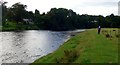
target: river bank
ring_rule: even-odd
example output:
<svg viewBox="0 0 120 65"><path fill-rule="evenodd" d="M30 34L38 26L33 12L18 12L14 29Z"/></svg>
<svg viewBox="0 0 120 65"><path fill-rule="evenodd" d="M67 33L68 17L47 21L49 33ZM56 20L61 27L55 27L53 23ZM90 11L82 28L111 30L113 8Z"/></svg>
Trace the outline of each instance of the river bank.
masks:
<svg viewBox="0 0 120 65"><path fill-rule="evenodd" d="M0 50L3 50L1 51L0 52L0 64L3 63L29 63L33 62L37 59L46 55L53 52L57 49L60 47L58 46L60 46L72 36L73 36L73 32L75 34L79 32L84 31L84 30L66 31L57 31L41 30L27 30L23 31L4 31L0 32L0 42L3 42L1 43L0 43L1 47L0 45Z"/></svg>
<svg viewBox="0 0 120 65"><path fill-rule="evenodd" d="M103 29L102 30L102 31L100 35L97 34L97 29L87 29L85 32L79 33L71 38L66 42L58 49L54 52L49 54L48 55L41 58L35 61L33 64L34 65L34 63L118 63L118 39L120 36L120 34L118 34L118 29L116 28L111 28L113 29L107 28Z"/></svg>

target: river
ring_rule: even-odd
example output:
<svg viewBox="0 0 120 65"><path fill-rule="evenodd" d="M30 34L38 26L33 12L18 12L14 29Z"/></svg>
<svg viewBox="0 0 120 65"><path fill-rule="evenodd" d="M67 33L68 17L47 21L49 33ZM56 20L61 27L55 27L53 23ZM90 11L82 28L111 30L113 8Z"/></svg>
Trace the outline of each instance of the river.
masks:
<svg viewBox="0 0 120 65"><path fill-rule="evenodd" d="M37 59L43 56L53 52L54 51L68 39L70 38L70 36L69 32L70 32L72 31L67 32L69 31L55 32L55 31L39 30L26 30L28 31L14 32L0 32L0 64L3 63L31 63L35 61ZM81 31L85 31L83 30L78 30Z"/></svg>

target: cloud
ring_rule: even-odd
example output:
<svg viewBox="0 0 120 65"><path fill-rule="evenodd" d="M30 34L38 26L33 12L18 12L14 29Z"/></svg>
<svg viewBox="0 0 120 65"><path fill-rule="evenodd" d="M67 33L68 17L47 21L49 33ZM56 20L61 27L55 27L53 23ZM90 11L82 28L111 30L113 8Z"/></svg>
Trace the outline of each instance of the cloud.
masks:
<svg viewBox="0 0 120 65"><path fill-rule="evenodd" d="M91 3L87 2L86 4L90 6L98 6L111 7L115 7L117 4L117 2L101 2Z"/></svg>
<svg viewBox="0 0 120 65"><path fill-rule="evenodd" d="M99 15L99 14L103 15L107 15L111 13L118 14L113 11L117 11L119 9L117 8L118 2L120 0L98 0L100 1L96 0L4 0L8 2L7 6L11 6L13 4L17 2L21 2L22 4L26 4L28 6L27 9L27 10L32 11L30 10L34 11L36 9L40 10L41 14L42 12L46 12L48 11L52 8L56 7L57 8L64 8L71 9L80 14L83 14L81 13L86 14L84 13L88 14Z"/></svg>

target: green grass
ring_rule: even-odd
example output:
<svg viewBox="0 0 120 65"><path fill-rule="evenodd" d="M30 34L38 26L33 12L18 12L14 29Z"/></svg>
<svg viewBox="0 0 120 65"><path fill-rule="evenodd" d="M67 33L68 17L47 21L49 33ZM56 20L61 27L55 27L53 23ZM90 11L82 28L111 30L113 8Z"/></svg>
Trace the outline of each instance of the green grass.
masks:
<svg viewBox="0 0 120 65"><path fill-rule="evenodd" d="M11 31L22 30L26 30L37 29L36 25L32 24L28 24L19 22L19 23L12 21L9 21L5 22L2 26L2 31Z"/></svg>
<svg viewBox="0 0 120 65"><path fill-rule="evenodd" d="M57 63L58 60L61 63L118 63L118 37L115 36L118 35L118 29L112 28L113 29L108 28L108 29L106 28L104 29L102 29L102 31L100 35L97 34L97 29L89 29L84 32L80 33L75 36L74 36L69 40L66 42L58 49L52 53L47 55L48 56L45 56L35 61L34 63ZM113 37L106 37L106 34L108 34L112 36ZM74 54L75 57L72 57L71 54ZM69 51L72 53L66 52L64 51ZM70 61L69 60L71 59L70 58L74 60ZM73 51L77 51L78 52L73 52ZM68 56L65 55L67 54ZM111 34L110 32L111 30ZM114 30L116 31L113 31ZM77 55L78 54L80 55Z"/></svg>
<svg viewBox="0 0 120 65"><path fill-rule="evenodd" d="M7 31L11 30L15 30L17 27L17 23L15 22L6 22L5 25L3 24L2 30L9 30Z"/></svg>

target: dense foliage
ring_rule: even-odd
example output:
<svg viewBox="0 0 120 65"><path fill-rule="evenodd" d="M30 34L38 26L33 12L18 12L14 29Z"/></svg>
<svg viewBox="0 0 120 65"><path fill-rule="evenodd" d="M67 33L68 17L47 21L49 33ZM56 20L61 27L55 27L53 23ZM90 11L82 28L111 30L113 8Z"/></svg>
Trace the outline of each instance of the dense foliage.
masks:
<svg viewBox="0 0 120 65"><path fill-rule="evenodd" d="M5 29L7 29L5 30L10 29L11 25L14 29L14 30L29 29L39 29L56 30L72 30L76 29L91 28L95 28L99 26L97 25L101 25L101 27L107 28L112 27L116 28L120 27L119 24L120 26L120 16L116 16L113 14L109 15L105 17L100 15L96 16L98 15L89 15L85 14L83 15L75 14L77 13L70 9L60 8L51 8L51 10L49 12L40 14L39 10L36 9L34 13L31 11L27 11L26 8L28 6L20 3L16 3L10 7L8 9L5 4L7 3L5 1L2 5L2 9L3 15L2 13L3 19L2 17L3 21L3 30ZM26 19L27 21L24 20Z"/></svg>

